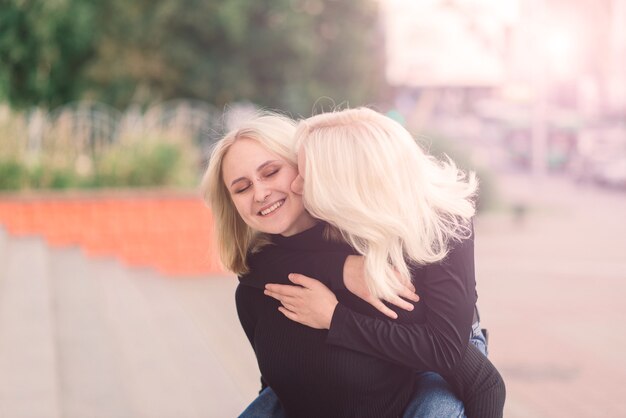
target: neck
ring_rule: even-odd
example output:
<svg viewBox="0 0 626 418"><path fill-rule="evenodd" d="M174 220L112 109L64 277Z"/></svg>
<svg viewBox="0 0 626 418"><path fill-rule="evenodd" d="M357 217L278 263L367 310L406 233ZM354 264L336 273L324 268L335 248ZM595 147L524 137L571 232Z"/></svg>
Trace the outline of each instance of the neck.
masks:
<svg viewBox="0 0 626 418"><path fill-rule="evenodd" d="M309 215L301 220L295 228L286 233L281 234L282 236L287 237L295 235L305 231L313 227L317 224L317 220Z"/></svg>

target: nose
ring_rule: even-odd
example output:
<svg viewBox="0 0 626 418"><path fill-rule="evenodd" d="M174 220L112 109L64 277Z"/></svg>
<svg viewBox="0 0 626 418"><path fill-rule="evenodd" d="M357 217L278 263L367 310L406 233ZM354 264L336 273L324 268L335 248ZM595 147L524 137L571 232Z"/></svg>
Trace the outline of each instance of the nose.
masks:
<svg viewBox="0 0 626 418"><path fill-rule="evenodd" d="M261 203L265 202L271 193L270 189L260 184L258 184L255 189L254 197L256 202Z"/></svg>
<svg viewBox="0 0 626 418"><path fill-rule="evenodd" d="M302 195L304 186L304 181L301 175L297 175L297 176L293 181L291 185L291 189L295 194Z"/></svg>

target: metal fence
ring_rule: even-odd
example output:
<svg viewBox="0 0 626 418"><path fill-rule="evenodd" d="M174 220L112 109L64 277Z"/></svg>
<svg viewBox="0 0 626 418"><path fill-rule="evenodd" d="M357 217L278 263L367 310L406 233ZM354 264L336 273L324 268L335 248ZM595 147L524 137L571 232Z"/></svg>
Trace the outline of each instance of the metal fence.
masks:
<svg viewBox="0 0 626 418"><path fill-rule="evenodd" d="M87 101L74 102L49 111L38 108L19 113L11 110L6 106L0 106L0 153L14 153L31 160L37 160L43 155L51 155L61 153L68 157L93 156L111 144L162 137L183 139L197 145L203 149L208 148L225 130L230 128L234 122L242 117L256 111L257 107L249 103L236 103L221 111L214 106L205 102L189 100L175 100L154 105L145 109L135 106L129 108L123 112L102 103Z"/></svg>

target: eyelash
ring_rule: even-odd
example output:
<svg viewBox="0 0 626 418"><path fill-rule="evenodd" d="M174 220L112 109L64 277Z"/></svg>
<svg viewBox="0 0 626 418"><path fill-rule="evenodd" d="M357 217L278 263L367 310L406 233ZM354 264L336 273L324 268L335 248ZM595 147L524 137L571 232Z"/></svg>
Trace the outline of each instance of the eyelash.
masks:
<svg viewBox="0 0 626 418"><path fill-rule="evenodd" d="M235 190L234 194L240 194L244 192L249 189L250 186L249 185L244 188L242 189Z"/></svg>
<svg viewBox="0 0 626 418"><path fill-rule="evenodd" d="M266 178L271 177L276 174L280 171L280 168L279 168L272 171L265 175L263 176ZM250 188L250 184L248 184L245 188L237 190L233 193L237 194L240 194L244 192Z"/></svg>

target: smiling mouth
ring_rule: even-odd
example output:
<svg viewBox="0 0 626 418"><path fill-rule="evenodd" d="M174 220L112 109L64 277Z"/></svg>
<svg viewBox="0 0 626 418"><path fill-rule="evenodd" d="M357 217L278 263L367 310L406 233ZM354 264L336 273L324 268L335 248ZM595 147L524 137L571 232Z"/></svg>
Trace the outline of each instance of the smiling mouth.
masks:
<svg viewBox="0 0 626 418"><path fill-rule="evenodd" d="M285 200L286 199L281 199L283 200L278 201L267 208L260 211L259 214L263 216L264 216L268 215L276 210L284 204Z"/></svg>

